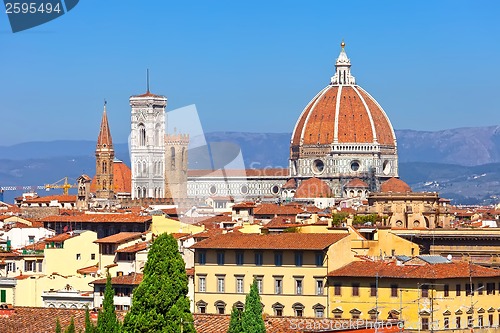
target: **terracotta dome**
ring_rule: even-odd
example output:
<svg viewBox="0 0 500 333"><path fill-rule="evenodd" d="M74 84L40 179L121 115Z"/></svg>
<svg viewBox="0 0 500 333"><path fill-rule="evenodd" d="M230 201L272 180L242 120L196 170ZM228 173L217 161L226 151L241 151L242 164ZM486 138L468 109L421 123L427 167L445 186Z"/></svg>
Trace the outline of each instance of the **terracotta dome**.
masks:
<svg viewBox="0 0 500 333"><path fill-rule="evenodd" d="M331 189L327 183L317 178L313 177L302 182L297 189L294 198L318 198L333 197L333 193Z"/></svg>
<svg viewBox="0 0 500 333"><path fill-rule="evenodd" d="M384 192L403 193L412 192L412 190L410 186L405 182L399 179L395 178L391 178L380 185L380 192Z"/></svg>
<svg viewBox="0 0 500 333"><path fill-rule="evenodd" d="M351 180L345 185L345 188L369 188L369 185L365 182L358 178L355 178Z"/></svg>

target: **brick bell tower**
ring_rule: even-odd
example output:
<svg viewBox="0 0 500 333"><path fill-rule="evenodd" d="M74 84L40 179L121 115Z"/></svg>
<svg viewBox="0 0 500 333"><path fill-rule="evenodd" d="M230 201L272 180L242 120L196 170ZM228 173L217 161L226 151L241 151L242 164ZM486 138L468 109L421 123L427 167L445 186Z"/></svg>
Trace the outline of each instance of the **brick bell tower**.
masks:
<svg viewBox="0 0 500 333"><path fill-rule="evenodd" d="M97 142L95 154L96 158L96 198L101 199L114 199L113 168L113 163L115 154L107 118L106 107L106 102L104 102L104 107L100 130Z"/></svg>

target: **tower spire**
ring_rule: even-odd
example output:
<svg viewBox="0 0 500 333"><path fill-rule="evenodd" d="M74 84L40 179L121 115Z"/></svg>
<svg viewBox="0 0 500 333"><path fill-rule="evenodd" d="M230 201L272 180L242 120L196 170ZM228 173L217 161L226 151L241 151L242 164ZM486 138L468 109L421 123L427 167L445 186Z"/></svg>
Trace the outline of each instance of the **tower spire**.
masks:
<svg viewBox="0 0 500 333"><path fill-rule="evenodd" d="M350 71L351 63L345 51L345 43L343 39L341 43L341 51L336 61L335 68L336 66L336 71L335 75L331 79L331 84L336 85L355 85L355 78L351 75Z"/></svg>
<svg viewBox="0 0 500 333"><path fill-rule="evenodd" d="M149 69L147 69L147 93L151 92L150 91L149 76Z"/></svg>
<svg viewBox="0 0 500 333"><path fill-rule="evenodd" d="M104 148L112 149L112 139L109 127L106 109L107 102L108 101L104 100L103 112L100 129L97 142L97 149L106 147Z"/></svg>

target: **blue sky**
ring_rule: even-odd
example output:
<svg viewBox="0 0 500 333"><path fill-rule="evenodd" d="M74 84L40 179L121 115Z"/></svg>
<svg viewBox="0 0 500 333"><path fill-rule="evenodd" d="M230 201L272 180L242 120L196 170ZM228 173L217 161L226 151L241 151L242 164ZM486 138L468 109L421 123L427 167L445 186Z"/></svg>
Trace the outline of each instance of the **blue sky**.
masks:
<svg viewBox="0 0 500 333"><path fill-rule="evenodd" d="M386 111L396 129L437 130L460 127L500 125L498 98L500 70L500 20L500 1L209 1L154 1L82 0L72 11L54 21L23 32L12 34L5 12L0 13L0 117L2 125L1 146L36 140L76 139L96 140L99 129L103 100L107 98L110 126L115 142L126 142L130 126L129 96L146 92L146 67L151 70L151 91L168 97L168 111L195 103L205 131L291 132L298 116L310 99L329 82L342 38L347 43L346 50L352 62L352 72L359 84L374 96Z"/></svg>

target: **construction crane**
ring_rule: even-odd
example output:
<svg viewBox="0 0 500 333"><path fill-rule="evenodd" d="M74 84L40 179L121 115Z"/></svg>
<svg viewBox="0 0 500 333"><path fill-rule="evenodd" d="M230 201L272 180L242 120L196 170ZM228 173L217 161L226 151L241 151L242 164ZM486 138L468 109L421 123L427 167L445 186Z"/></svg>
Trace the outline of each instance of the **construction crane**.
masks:
<svg viewBox="0 0 500 333"><path fill-rule="evenodd" d="M78 187L77 186L77 184L69 184L68 181L68 177L65 177L52 184L46 184L45 187L46 191L48 191L51 189L63 189L63 193L64 195L68 195L69 191L69 189ZM64 183L61 182L65 181L64 182Z"/></svg>

